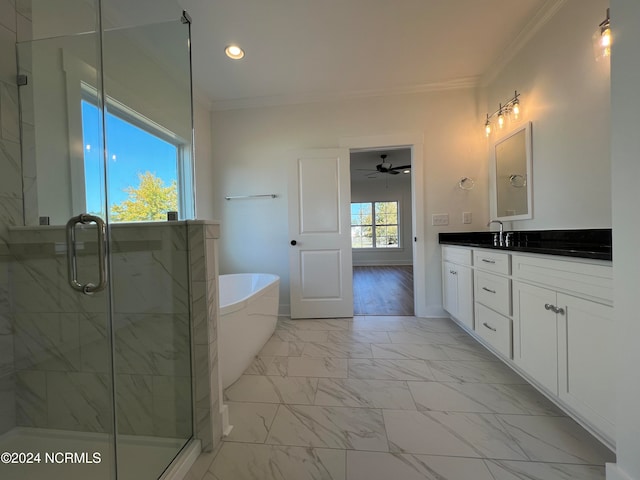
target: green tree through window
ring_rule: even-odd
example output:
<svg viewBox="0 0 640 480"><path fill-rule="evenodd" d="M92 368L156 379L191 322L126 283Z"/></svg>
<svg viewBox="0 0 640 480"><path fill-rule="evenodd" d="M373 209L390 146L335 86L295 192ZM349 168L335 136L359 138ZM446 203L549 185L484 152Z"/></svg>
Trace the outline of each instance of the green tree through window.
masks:
<svg viewBox="0 0 640 480"><path fill-rule="evenodd" d="M124 190L128 193L128 198L120 203L111 207L111 219L116 222L139 221L153 221L166 219L166 212L171 211L177 211L178 203L177 185L175 179L169 186L165 186L163 180L157 177L152 173L147 171L143 174L138 174L139 182L138 188L128 187Z"/></svg>
<svg viewBox="0 0 640 480"><path fill-rule="evenodd" d="M383 202L351 203L351 228L352 248L399 248L399 237L398 233L399 219L398 215L399 210L397 201L387 201Z"/></svg>

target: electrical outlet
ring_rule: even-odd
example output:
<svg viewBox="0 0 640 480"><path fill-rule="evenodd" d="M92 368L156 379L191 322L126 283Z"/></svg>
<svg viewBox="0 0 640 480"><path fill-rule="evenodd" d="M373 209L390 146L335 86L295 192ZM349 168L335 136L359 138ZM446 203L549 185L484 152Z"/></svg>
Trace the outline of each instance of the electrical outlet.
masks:
<svg viewBox="0 0 640 480"><path fill-rule="evenodd" d="M446 214L433 214L432 217L432 225L435 226L445 226L449 225L449 215L445 213Z"/></svg>
<svg viewBox="0 0 640 480"><path fill-rule="evenodd" d="M472 213L470 212L463 212L462 217L462 223L465 224L471 224L472 222Z"/></svg>

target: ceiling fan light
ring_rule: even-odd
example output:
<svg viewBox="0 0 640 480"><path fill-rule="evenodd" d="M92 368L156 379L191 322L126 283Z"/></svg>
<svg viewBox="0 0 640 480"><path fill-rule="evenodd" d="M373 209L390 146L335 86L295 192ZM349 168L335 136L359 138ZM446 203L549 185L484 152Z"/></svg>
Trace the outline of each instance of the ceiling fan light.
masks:
<svg viewBox="0 0 640 480"><path fill-rule="evenodd" d="M405 174L407 174L411 173L411 170L410 169L407 169L403 170L404 175Z"/></svg>

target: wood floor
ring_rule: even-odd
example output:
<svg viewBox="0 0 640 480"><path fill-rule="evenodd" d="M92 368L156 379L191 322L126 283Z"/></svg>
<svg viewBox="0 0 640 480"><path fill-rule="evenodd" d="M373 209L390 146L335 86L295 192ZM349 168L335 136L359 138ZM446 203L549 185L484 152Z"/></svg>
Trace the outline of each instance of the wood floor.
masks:
<svg viewBox="0 0 640 480"><path fill-rule="evenodd" d="M353 266L354 315L402 315L410 316L414 315L413 280L413 270L411 265L405 266Z"/></svg>

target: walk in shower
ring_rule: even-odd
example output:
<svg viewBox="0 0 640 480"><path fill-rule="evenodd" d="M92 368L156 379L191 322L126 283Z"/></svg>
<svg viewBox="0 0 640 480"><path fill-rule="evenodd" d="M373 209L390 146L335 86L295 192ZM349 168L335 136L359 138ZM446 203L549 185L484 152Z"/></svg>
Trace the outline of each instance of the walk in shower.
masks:
<svg viewBox="0 0 640 480"><path fill-rule="evenodd" d="M169 222L166 218L193 219L192 113L189 16L173 1L77 0L16 0L17 40L17 87L4 76L0 85L1 118L0 247L0 452L14 453L0 464L2 480L72 479L158 479L193 437L188 235L186 222Z"/></svg>

